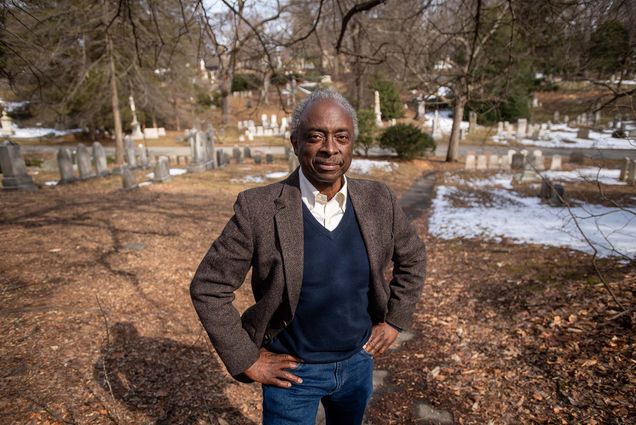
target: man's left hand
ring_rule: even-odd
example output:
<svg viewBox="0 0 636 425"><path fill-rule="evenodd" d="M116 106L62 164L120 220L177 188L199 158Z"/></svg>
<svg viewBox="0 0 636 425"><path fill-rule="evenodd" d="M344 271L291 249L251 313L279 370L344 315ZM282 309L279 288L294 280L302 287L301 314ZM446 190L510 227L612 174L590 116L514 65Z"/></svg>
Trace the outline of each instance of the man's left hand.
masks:
<svg viewBox="0 0 636 425"><path fill-rule="evenodd" d="M390 325L384 322L372 326L372 332L368 342L364 345L363 349L373 356L375 357L383 354L394 342L398 335L398 331Z"/></svg>

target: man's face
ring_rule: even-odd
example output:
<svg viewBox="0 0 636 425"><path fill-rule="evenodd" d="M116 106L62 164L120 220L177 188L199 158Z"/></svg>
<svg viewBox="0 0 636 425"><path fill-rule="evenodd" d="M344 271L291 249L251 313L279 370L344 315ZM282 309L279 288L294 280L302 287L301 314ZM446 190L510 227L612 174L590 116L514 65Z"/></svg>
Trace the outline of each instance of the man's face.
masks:
<svg viewBox="0 0 636 425"><path fill-rule="evenodd" d="M333 191L332 195L340 189L342 177L349 168L352 158L352 149L354 141L353 123L351 118L339 104L331 100L320 100L312 103L301 116L299 126L291 141L303 172L309 181L320 191Z"/></svg>

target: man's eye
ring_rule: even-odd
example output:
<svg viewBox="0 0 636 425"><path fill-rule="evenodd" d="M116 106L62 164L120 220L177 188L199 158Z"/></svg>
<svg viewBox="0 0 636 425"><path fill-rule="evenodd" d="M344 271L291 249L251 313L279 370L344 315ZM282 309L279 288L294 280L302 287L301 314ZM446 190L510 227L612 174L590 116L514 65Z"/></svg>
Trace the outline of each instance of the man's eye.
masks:
<svg viewBox="0 0 636 425"><path fill-rule="evenodd" d="M337 134L335 137L338 142L346 143L349 139L348 135L346 134Z"/></svg>
<svg viewBox="0 0 636 425"><path fill-rule="evenodd" d="M323 140L323 136L320 134L310 134L309 136L309 140L314 141L319 141Z"/></svg>

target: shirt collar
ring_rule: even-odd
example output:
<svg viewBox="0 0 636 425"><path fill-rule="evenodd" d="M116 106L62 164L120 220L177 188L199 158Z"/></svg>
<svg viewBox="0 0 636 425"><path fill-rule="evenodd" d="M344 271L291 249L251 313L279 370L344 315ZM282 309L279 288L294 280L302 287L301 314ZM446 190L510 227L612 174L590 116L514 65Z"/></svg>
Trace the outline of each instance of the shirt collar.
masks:
<svg viewBox="0 0 636 425"><path fill-rule="evenodd" d="M301 168L299 168L299 181L302 199L313 209L318 199L318 203L327 204L326 196L320 193L304 175ZM341 210L344 211L347 198L347 178L343 175L344 182L341 188L332 199L331 201L336 200Z"/></svg>

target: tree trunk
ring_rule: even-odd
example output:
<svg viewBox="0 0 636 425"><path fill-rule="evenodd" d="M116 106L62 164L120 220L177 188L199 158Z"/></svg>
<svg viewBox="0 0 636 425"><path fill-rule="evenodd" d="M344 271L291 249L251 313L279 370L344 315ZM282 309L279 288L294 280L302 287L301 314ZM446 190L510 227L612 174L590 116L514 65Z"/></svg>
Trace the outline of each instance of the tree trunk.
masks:
<svg viewBox="0 0 636 425"><path fill-rule="evenodd" d="M263 83L261 91L261 99L263 104L268 105L269 103L269 91L271 82L272 72L272 71L268 69L265 73L263 79Z"/></svg>
<svg viewBox="0 0 636 425"><path fill-rule="evenodd" d="M463 114L465 102L465 98L462 96L457 96L456 99L453 112L453 121L451 133L448 148L446 159L446 162L452 162L457 160L459 152L460 130Z"/></svg>
<svg viewBox="0 0 636 425"><path fill-rule="evenodd" d="M123 148L123 135L120 111L116 76L116 70L113 50L114 50L111 34L106 30L107 53L109 62L110 80L112 111L114 123L116 150L116 156L115 160L117 165L122 165L124 161ZM103 1L103 19L105 23L108 21L108 15L107 2Z"/></svg>

